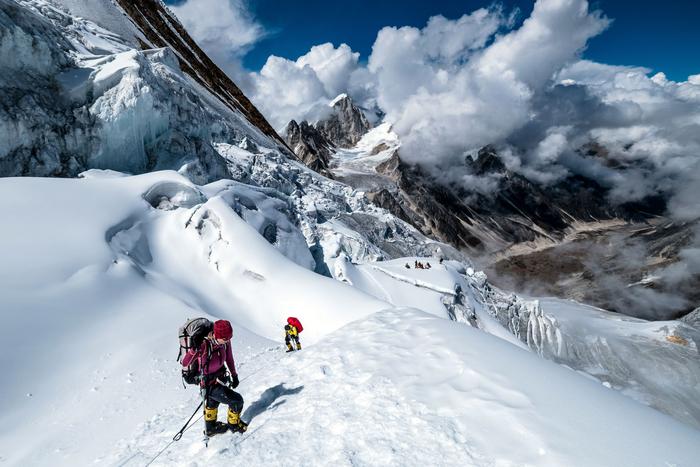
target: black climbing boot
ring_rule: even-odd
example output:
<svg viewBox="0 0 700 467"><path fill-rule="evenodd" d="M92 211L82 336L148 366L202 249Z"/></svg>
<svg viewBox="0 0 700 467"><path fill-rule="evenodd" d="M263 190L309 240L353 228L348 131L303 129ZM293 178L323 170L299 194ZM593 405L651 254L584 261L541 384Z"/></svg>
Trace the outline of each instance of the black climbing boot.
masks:
<svg viewBox="0 0 700 467"><path fill-rule="evenodd" d="M227 424L217 421L218 412L218 408L213 408L205 407L205 434L208 436L213 436L218 434L225 433L228 429Z"/></svg>
<svg viewBox="0 0 700 467"><path fill-rule="evenodd" d="M248 424L244 422L240 419L240 414L230 409L228 411L228 427L232 432L237 433L235 432L243 433L247 430Z"/></svg>

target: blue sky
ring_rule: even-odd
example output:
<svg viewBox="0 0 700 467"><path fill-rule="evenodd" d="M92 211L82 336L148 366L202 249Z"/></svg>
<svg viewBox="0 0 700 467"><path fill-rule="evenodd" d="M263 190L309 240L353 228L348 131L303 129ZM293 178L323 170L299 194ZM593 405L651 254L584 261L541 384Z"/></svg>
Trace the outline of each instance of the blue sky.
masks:
<svg viewBox="0 0 700 467"><path fill-rule="evenodd" d="M328 42L338 45L344 42L361 54L361 60L367 60L378 31L385 26L410 26L423 27L430 16L440 14L453 19L481 7L489 6L492 2L482 1L427 0L356 0L352 2L332 2L317 0L305 0L301 2L290 2L275 0L254 0L246 3L255 20L263 26L267 34L251 48L243 58L243 65L250 70L257 71L262 67L269 54L294 59L306 53L313 45ZM600 9L614 21L610 28L599 36L592 39L584 57L607 64L644 66L665 73L670 79L683 81L688 75L700 73L700 53L697 46L700 41L700 28L695 24L700 18L700 2L674 0L665 2L645 0L626 1L596 0L590 2L592 7ZM529 16L534 2L505 0L501 2L507 12L520 8L519 21ZM166 3L182 3L182 0L170 0Z"/></svg>

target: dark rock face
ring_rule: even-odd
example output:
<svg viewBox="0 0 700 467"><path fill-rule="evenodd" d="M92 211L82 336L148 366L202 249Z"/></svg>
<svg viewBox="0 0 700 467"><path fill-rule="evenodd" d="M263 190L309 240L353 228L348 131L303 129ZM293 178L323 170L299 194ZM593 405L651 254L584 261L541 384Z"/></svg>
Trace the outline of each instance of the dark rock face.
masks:
<svg viewBox="0 0 700 467"><path fill-rule="evenodd" d="M469 217L470 211L468 207L462 203L453 191L433 181L420 167L406 164L400 159L398 151L395 151L391 158L377 166L377 171L393 179L398 189L394 194L386 190L379 195L372 198L375 204L388 210L393 214L407 221L426 235L451 244L459 249L473 250L482 243L459 219Z"/></svg>
<svg viewBox="0 0 700 467"><path fill-rule="evenodd" d="M497 189L491 194L468 192L463 188L443 184L418 166L410 166L401 161L398 150L376 170L395 181L396 189L384 189L368 196L374 203L413 225L426 235L438 239L470 253L498 286L535 295L569 298L610 310L647 319L675 319L693 310L700 301L700 276L690 273L670 281L658 272L682 259L682 250L691 244L697 223L675 223L663 218L665 200L661 197L650 198L637 203L614 205L606 198L607 190L588 178L573 176L553 186L539 186L519 175L508 171L492 149L484 148L475 160L466 161L472 174L483 176L499 176ZM588 230L576 231L577 223L586 223ZM534 242L532 247L523 247L524 242Z"/></svg>
<svg viewBox="0 0 700 467"><path fill-rule="evenodd" d="M467 159L466 164L471 173L478 176L493 175L498 181L498 186L492 193L484 194L467 190L460 186L452 186L441 183L420 167L407 165L401 161L398 152L377 167L377 171L394 179L398 188L393 203L387 200L386 195L374 198L378 204L400 217L409 215L412 224L426 234L476 254L494 252L518 243L543 239L554 242L561 240L573 223L618 218L635 221L649 215L661 215L664 207L651 202L643 204L647 210L644 215L638 206L613 206L606 198L606 190L591 179L573 176L551 187L542 187L515 173L508 171L493 149L487 147L481 150L475 160Z"/></svg>
<svg viewBox="0 0 700 467"><path fill-rule="evenodd" d="M353 147L371 127L363 112L355 105L349 97L345 96L339 99L334 103L331 115L313 125L304 120L299 124L293 120L288 124L285 133L285 141L301 161L313 170L332 179L333 177L329 169L330 157L337 147Z"/></svg>
<svg viewBox="0 0 700 467"><path fill-rule="evenodd" d="M348 96L344 96L336 101L333 106L334 111L328 118L317 123L316 128L325 138L337 146L346 148L354 146L371 127L371 126L364 114L353 102Z"/></svg>
<svg viewBox="0 0 700 467"><path fill-rule="evenodd" d="M287 126L285 133L285 138L288 144L300 160L311 169L329 178L333 178L329 168L329 158L336 147L323 136L315 127L303 120L299 126L296 121L292 120Z"/></svg>
<svg viewBox="0 0 700 467"><path fill-rule="evenodd" d="M248 120L265 134L280 143L282 149L289 149L284 141L232 80L204 53L190 36L179 21L173 16L160 0L141 0L136 2L128 0L115 0L144 35L151 44L142 44L142 48L169 47L176 53L181 69L221 100L225 105L242 113Z"/></svg>

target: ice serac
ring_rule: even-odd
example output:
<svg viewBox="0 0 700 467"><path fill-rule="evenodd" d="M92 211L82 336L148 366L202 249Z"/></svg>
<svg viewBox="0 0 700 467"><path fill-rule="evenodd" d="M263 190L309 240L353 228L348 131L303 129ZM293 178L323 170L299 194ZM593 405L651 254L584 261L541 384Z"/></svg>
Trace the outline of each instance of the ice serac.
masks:
<svg viewBox="0 0 700 467"><path fill-rule="evenodd" d="M551 298L536 300L525 300L510 293L505 293L477 275L473 279L477 298L491 315L536 353L548 359L565 365L592 376L608 387L612 388L700 429L700 403L697 397L697 389L700 385L700 330L693 326L693 316L684 320L650 321L629 317L570 301Z"/></svg>
<svg viewBox="0 0 700 467"><path fill-rule="evenodd" d="M255 106L250 101L239 88L200 48L177 19L167 8L161 0L143 0L136 2L128 0L115 0L135 24L150 44L141 43L142 48L169 47L176 52L181 69L232 109L239 111L254 125L269 137L285 146L284 140L280 137Z"/></svg>
<svg viewBox="0 0 700 467"><path fill-rule="evenodd" d="M73 62L68 53L71 47L67 39L45 18L11 0L0 0L0 103L0 175L45 174L63 174L69 167L79 165L79 161L71 155L78 146L71 133L66 138L58 128L77 128L74 132L81 133L88 125L88 119L85 113L67 112L66 100L56 96L60 87L54 76Z"/></svg>
<svg viewBox="0 0 700 467"><path fill-rule="evenodd" d="M385 260L417 254L424 256L440 255L452 259L467 261L466 256L448 245L427 238L413 227L373 204L364 194L344 184L321 176L276 151L253 153L238 146L225 143L216 143L215 148L227 163L229 172L234 179L254 186L267 195L284 201L304 236L315 259L315 271L332 277L336 262L348 260L357 263L378 260Z"/></svg>
<svg viewBox="0 0 700 467"><path fill-rule="evenodd" d="M110 1L81 2L70 0L1 0L0 5L2 67L0 71L0 136L0 175L74 176L89 168L110 169L133 173L162 169L175 169L200 183L227 177L226 165L210 144L212 140L226 140L238 143L244 139L292 155L282 140L233 83L201 51L161 2L126 2L121 6Z"/></svg>

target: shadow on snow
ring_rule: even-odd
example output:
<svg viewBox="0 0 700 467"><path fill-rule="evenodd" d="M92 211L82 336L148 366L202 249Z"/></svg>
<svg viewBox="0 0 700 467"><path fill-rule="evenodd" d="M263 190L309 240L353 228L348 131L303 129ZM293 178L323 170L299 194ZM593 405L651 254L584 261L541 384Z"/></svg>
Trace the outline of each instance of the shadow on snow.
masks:
<svg viewBox="0 0 700 467"><path fill-rule="evenodd" d="M265 411L269 408L275 408L284 403L284 400L280 401L273 405L273 403L279 398L288 395L297 394L303 390L304 386L299 386L295 388L286 388L283 382L273 387L268 388L260 395L259 399L252 403L245 411L242 416L249 423L254 418Z"/></svg>

